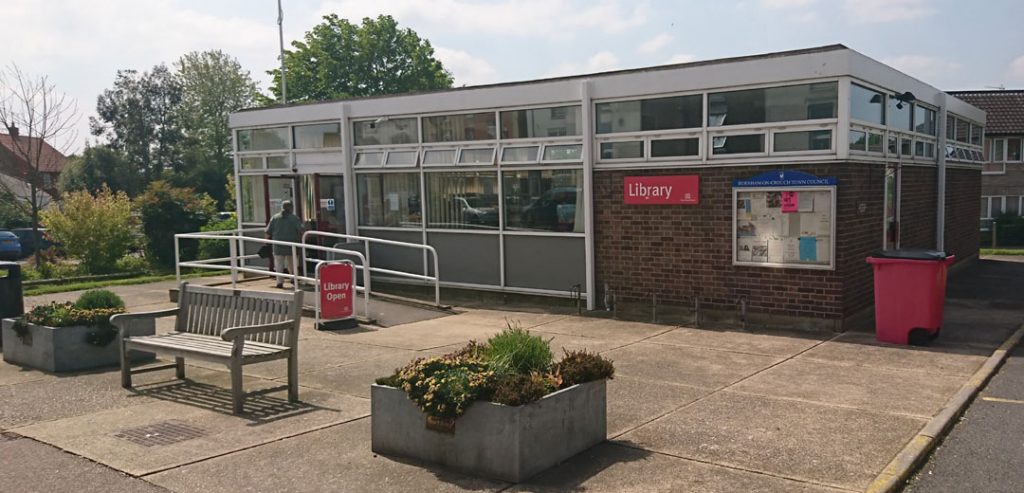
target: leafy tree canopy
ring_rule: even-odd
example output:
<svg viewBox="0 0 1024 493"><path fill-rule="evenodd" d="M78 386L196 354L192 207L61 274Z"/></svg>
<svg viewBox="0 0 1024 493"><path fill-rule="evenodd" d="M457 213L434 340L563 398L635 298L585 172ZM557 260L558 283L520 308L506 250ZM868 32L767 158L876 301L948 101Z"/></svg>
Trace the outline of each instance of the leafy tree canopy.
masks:
<svg viewBox="0 0 1024 493"><path fill-rule="evenodd" d="M58 188L63 195L75 191L87 191L95 193L102 189L105 185L115 192L123 192L133 197L140 191L138 177L133 173L130 165L122 152L109 146L103 145L85 147L81 156L70 156L60 175L58 182Z"/></svg>
<svg viewBox="0 0 1024 493"><path fill-rule="evenodd" d="M325 21L306 33L303 41L293 41L291 50L285 50L286 86L288 101L312 101L399 93L452 87L453 77L434 55L434 50L429 41L421 38L411 29L400 29L395 19L388 15L363 19L360 26L332 14L323 17ZM273 77L272 94L280 100L280 69L268 71Z"/></svg>

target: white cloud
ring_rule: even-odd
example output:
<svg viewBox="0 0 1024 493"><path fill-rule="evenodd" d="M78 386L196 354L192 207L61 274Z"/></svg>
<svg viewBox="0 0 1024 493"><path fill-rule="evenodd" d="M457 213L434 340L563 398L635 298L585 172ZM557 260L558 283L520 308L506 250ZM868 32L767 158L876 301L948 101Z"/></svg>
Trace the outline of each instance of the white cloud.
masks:
<svg viewBox="0 0 1024 493"><path fill-rule="evenodd" d="M17 64L29 75L47 75L56 88L77 100L80 116L74 151L89 137L88 116L94 116L97 95L112 85L117 69L149 70L158 63L172 64L181 55L194 50L220 49L237 58L266 89L268 79L262 71L277 64L277 44L276 13L272 8L265 21L194 11L171 0L154 0L143 2L132 0L92 0L88 2L39 2L31 0L6 0L3 5L4 39L21 41L16 48L8 42L7 51L0 48L0 61Z"/></svg>
<svg viewBox="0 0 1024 493"><path fill-rule="evenodd" d="M885 58L880 61L911 76L924 80L933 80L942 77L948 78L951 72L956 72L960 70L961 66L958 62L951 61L938 58L920 55L906 55L902 56Z"/></svg>
<svg viewBox="0 0 1024 493"><path fill-rule="evenodd" d="M390 14L403 24L416 26L418 30L425 27L429 30L440 29L462 33L482 33L491 36L498 35L528 37L566 38L584 31L596 30L607 33L621 32L646 24L651 9L647 2L632 2L625 0L601 0L590 2L563 0L506 0L482 3L465 0L436 0L428 2L420 0L394 0L386 2L368 2L364 0L327 0L318 11L322 14L334 13L354 21L383 14Z"/></svg>
<svg viewBox="0 0 1024 493"><path fill-rule="evenodd" d="M564 63L552 70L544 74L542 77L556 77L577 75L615 70L620 68L618 57L612 53L607 51L603 51L593 55L583 64L571 62Z"/></svg>
<svg viewBox="0 0 1024 493"><path fill-rule="evenodd" d="M619 58L612 53L607 51L603 51L591 56L587 61L585 68L586 72L597 72L613 70L619 68Z"/></svg>
<svg viewBox="0 0 1024 493"><path fill-rule="evenodd" d="M820 16L816 12L810 11L805 12L795 13L787 17L788 20L795 23L806 24L815 24L820 22L821 20Z"/></svg>
<svg viewBox="0 0 1024 493"><path fill-rule="evenodd" d="M1009 75L1014 78L1018 80L1024 81L1024 55L1018 57L1011 62L1009 66Z"/></svg>
<svg viewBox="0 0 1024 493"><path fill-rule="evenodd" d="M658 51L673 41L674 37L667 33L662 33L642 43L637 50L640 53L645 53L650 54Z"/></svg>
<svg viewBox="0 0 1024 493"><path fill-rule="evenodd" d="M810 6L816 2L816 0L760 0L759 2L762 7L773 9L785 9Z"/></svg>
<svg viewBox="0 0 1024 493"><path fill-rule="evenodd" d="M932 15L936 11L929 6L928 0L845 0L844 9L855 23L880 23L912 20Z"/></svg>
<svg viewBox="0 0 1024 493"><path fill-rule="evenodd" d="M466 52L442 47L435 47L435 55L453 75L457 86L464 85L476 85L492 83L499 81L498 73L495 67L485 60L474 56Z"/></svg>
<svg viewBox="0 0 1024 493"><path fill-rule="evenodd" d="M679 53L681 54L675 54L668 59L665 63L668 64L673 64L688 63L696 60L698 58L692 54Z"/></svg>

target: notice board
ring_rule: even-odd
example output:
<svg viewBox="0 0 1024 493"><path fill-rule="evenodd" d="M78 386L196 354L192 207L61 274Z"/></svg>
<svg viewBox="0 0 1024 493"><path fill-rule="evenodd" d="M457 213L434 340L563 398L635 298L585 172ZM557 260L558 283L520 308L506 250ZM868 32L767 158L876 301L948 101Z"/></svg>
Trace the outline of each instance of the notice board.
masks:
<svg viewBox="0 0 1024 493"><path fill-rule="evenodd" d="M833 178L822 178L796 171L775 171L756 176L750 179L733 181L734 220L733 225L733 265L821 269L834 269L835 245L835 206L837 181Z"/></svg>

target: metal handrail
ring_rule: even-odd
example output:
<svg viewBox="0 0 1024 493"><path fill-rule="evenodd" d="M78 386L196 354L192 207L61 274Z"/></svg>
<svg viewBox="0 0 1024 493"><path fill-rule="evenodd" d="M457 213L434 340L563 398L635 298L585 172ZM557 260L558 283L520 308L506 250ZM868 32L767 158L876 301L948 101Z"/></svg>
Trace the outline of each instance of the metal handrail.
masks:
<svg viewBox="0 0 1024 493"><path fill-rule="evenodd" d="M369 271L389 275L433 282L435 293L435 306L441 306L440 299L439 263L436 249L429 245L417 244L364 236L310 230L305 232L302 237L303 245L310 236L335 238L363 242L366 255L362 260L364 265L369 267ZM424 250L432 255L434 276L397 271L369 266L370 243L375 243ZM343 250L347 252L359 253L353 250Z"/></svg>
<svg viewBox="0 0 1024 493"><path fill-rule="evenodd" d="M364 287L356 286L356 290L362 290L364 295L364 313L368 319L370 315L369 300L370 290L370 271L365 255L357 251L339 249L317 245L281 241L241 235L244 230L235 230L233 235L223 232L180 233L174 235L176 282L181 284L181 267L218 270L229 270L231 274L232 286L237 286L238 272L265 275L284 276L292 278L293 290L299 290L299 280L312 284L317 282L315 278L300 275L296 272L281 274L272 271L268 268L247 267L243 261L258 257L258 255L238 255L239 250L245 251L241 247L246 242L290 247L295 258L300 249L303 254L300 262L296 262L296 266L301 265L305 267L305 250L312 250L354 256L364 265ZM182 262L180 258L180 239L213 240L229 240L229 257ZM218 263L227 260L229 265Z"/></svg>

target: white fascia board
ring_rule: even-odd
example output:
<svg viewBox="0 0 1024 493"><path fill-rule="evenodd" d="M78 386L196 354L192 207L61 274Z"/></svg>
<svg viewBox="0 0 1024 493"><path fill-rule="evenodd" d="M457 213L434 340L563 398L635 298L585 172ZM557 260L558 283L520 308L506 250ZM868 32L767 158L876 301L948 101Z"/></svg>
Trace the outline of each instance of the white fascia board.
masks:
<svg viewBox="0 0 1024 493"><path fill-rule="evenodd" d="M325 102L321 103L305 104L286 107L258 109L236 112L229 115L229 127L236 128L266 126L283 124L338 120L341 118L341 102Z"/></svg>
<svg viewBox="0 0 1024 493"><path fill-rule="evenodd" d="M984 124L986 120L984 111L966 103L947 94L943 91L853 50L849 50L850 64L851 70L850 75L858 79L889 90L894 94L901 94L908 91L913 93L916 100L935 107L945 106L949 111L979 123Z"/></svg>

